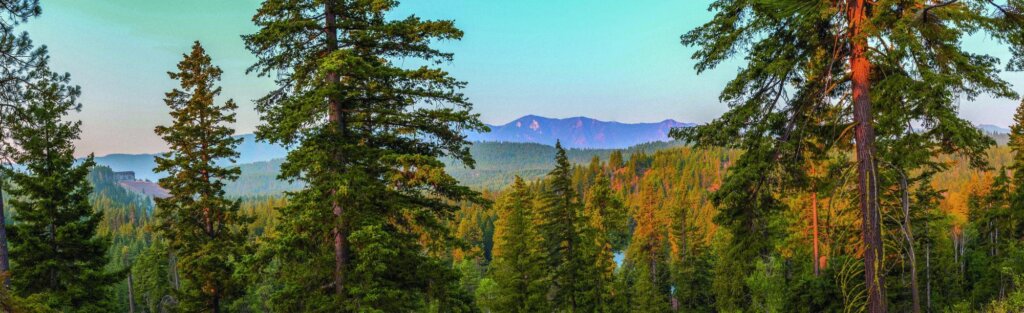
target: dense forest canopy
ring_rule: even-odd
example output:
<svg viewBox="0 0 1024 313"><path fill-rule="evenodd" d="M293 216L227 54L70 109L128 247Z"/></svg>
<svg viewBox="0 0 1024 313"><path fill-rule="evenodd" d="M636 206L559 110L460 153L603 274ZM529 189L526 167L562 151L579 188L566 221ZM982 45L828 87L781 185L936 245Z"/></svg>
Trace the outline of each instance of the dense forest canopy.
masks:
<svg viewBox="0 0 1024 313"><path fill-rule="evenodd" d="M222 97L220 64L197 40L165 78L176 85L164 94L170 121L153 127L170 150L151 159L166 197L155 198L133 191L111 168L96 165L93 157L74 158L82 124L73 115L84 105L70 75L51 70L47 51L16 30L43 12L37 0L17 0L0 4L0 251L0 312L897 312L1024 312L1024 101L1019 106L1008 134L987 134L957 114L960 102L987 95L1020 101L1018 91L998 74L1024 68L1024 1L952 0L805 1L719 0L711 2L712 20L682 35L682 44L695 47L696 72L705 72L733 58L744 63L720 95L730 110L707 124L672 130L677 141L649 143L622 149L564 149L562 143L470 142L467 134L488 131L462 89L467 85L445 69L456 55L442 49L465 35L455 21L397 14L398 0L264 0L253 14L254 31L240 36L255 59L248 74L273 79L274 87L254 104L262 121L255 136L282 149L287 158L237 165L241 140L234 135L235 114L247 106ZM974 53L963 47L964 38L984 34L1010 49L1010 59Z"/></svg>

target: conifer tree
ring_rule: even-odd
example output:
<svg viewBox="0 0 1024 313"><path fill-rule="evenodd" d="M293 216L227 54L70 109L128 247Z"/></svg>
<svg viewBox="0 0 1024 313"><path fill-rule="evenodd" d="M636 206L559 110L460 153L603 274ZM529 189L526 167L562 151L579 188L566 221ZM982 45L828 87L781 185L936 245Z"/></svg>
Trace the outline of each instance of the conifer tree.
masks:
<svg viewBox="0 0 1024 313"><path fill-rule="evenodd" d="M1010 197L1010 218L1015 224L1011 226L1013 229L1013 236L1018 239L1024 238L1024 100L1019 104L1014 115L1014 124L1010 126L1011 131L1009 135L1009 140L1008 145L1011 149L1013 153L1013 158L1010 167L1013 179L1012 186L1012 194Z"/></svg>
<svg viewBox="0 0 1024 313"><path fill-rule="evenodd" d="M473 200L479 196L445 173L440 157L448 157L472 167L473 163L463 131L485 131L467 98L458 91L465 85L437 67L438 63L453 60L453 55L431 46L438 41L460 39L463 33L449 20L424 20L417 17L396 18L389 13L399 4L395 1L315 0L265 0L253 19L260 31L242 38L259 60L249 71L277 78L278 88L256 102L263 124L258 127L258 138L293 147L282 167L281 178L305 182L305 188L290 195L272 245L274 266L267 269L282 282L268 301L276 311L408 311L433 306L449 310L461 300L453 270L429 252L447 248L450 235L444 223L457 208L452 201ZM424 66L406 67L399 60L416 60Z"/></svg>
<svg viewBox="0 0 1024 313"><path fill-rule="evenodd" d="M531 192L520 177L516 176L509 192L497 202L498 218L495 222L493 260L490 266L490 276L496 284L496 300L492 309L496 312L510 312L521 313L546 311L547 275L544 265L544 253L540 245L541 239L534 224L536 220Z"/></svg>
<svg viewBox="0 0 1024 313"><path fill-rule="evenodd" d="M808 173L792 166L815 154L828 153L835 148L855 153L859 204L864 248L864 276L868 313L887 312L886 300L879 201L877 139L904 135L911 121L921 122L916 130L932 152L965 155L974 166L984 166L983 150L993 142L956 114L956 99L971 98L983 93L1007 98L1015 96L1008 83L997 76L997 58L966 52L960 45L967 34L983 33L1011 47L1012 55L1006 66L1012 71L1024 67L1024 23L1019 2L1012 1L1005 5L988 0L931 2L916 0L873 1L721 0L710 4L716 16L709 22L682 36L682 43L700 47L693 55L698 73L710 69L740 52L747 53L747 63L724 89L720 98L732 108L720 118L701 127L675 132L676 137L704 146L725 146L752 151L766 167L757 171L778 174L778 179L768 180L762 175L731 178L736 186L791 187ZM730 188L728 181L718 194L749 193L750 189ZM750 163L732 168L730 176L752 169ZM802 143L812 141L829 148L815 151Z"/></svg>
<svg viewBox="0 0 1024 313"><path fill-rule="evenodd" d="M1013 279L1007 275L1006 271L1024 270L1020 268L1021 262L1015 260L1011 250L1018 239L1012 237L1013 225L1018 222L1011 219L1010 203L1012 191L1011 179L1007 173L1007 169L1001 167L992 182L991 188L987 194L972 197L970 212L971 225L977 235L971 244L973 252L969 261L971 265L967 274L970 279L972 296L975 303L983 303L999 298L1004 298ZM1019 266L1009 266L1015 262Z"/></svg>
<svg viewBox="0 0 1024 313"><path fill-rule="evenodd" d="M173 122L168 126L157 126L154 131L169 144L170 150L155 158L157 165L154 171L168 173L158 183L170 193L169 197L156 200L160 234L167 239L169 247L178 258L183 287L179 291L179 307L187 311L220 312L234 298L244 290L233 277L237 263L244 254L247 218L239 212L240 201L226 198L224 188L225 183L235 180L240 173L239 167L222 167L219 162L232 162L239 155L234 149L242 139L232 137L234 130L228 125L235 121L236 104L230 99L220 105L215 104L215 98L221 94L221 88L215 85L220 79L223 70L211 64L211 59L197 40L191 50L177 66L178 72L168 72L169 78L180 81L180 89L176 88L166 94L165 102L170 109Z"/></svg>
<svg viewBox="0 0 1024 313"><path fill-rule="evenodd" d="M635 278L632 294L634 307L631 311L644 312L667 312L670 295L668 257L668 245L666 225L661 215L662 211L657 202L662 194L661 182L649 179L642 184L640 192L640 205L634 211L634 219L636 224L626 256L628 266L634 268Z"/></svg>
<svg viewBox="0 0 1024 313"><path fill-rule="evenodd" d="M612 192L607 175L600 173L588 190L586 205L584 209L587 226L584 239L594 245L585 251L591 252L584 256L591 259L593 272L586 277L593 285L592 294L588 297L593 303L594 312L609 312L612 303L614 276L617 265L614 260L615 242L613 238L624 241L626 237L625 233L628 229L625 207L620 200Z"/></svg>
<svg viewBox="0 0 1024 313"><path fill-rule="evenodd" d="M12 281L16 290L25 295L41 295L51 308L64 312L101 312L110 309L110 286L120 278L107 271L109 240L97 234L97 227L102 218L102 212L94 212L89 200L92 188L86 177L94 163L91 155L79 163L74 156L74 141L79 138L80 122L64 120L70 112L81 109L78 100L81 88L69 85L69 75L52 73L43 67L33 74L35 78L25 89L25 106L14 111L14 115L21 122L10 125L10 140L16 149L8 147L7 152L17 164L24 166L23 170L4 169L12 184L10 205L17 214L17 222L11 226Z"/></svg>
<svg viewBox="0 0 1024 313"><path fill-rule="evenodd" d="M629 236L628 213L626 207L620 198L614 192L611 188L609 177L601 172L588 189L584 211L590 223L590 227L595 228L598 233L609 243L612 251L621 251L625 249Z"/></svg>
<svg viewBox="0 0 1024 313"><path fill-rule="evenodd" d="M595 303L586 296L593 294L592 289L594 287L589 279L592 273L593 259L587 259L587 249L592 249L592 244L584 242L584 236L587 227L577 193L571 178L571 166L560 142L556 142L555 168L548 175L546 183L545 205L540 211L541 218L539 224L540 232L543 238L547 259L547 265L551 274L552 293L549 299L555 311L590 311L586 309Z"/></svg>
<svg viewBox="0 0 1024 313"><path fill-rule="evenodd" d="M18 33L16 27L41 14L41 9L38 0L15 0L6 2L0 8L0 161L4 164L12 164L12 156L4 152L13 149L10 130L21 121L15 116L16 111L26 103L26 92L34 75L45 72L47 53L45 47L35 47L26 32ZM0 273L8 272L10 268L5 202L3 200L6 178L0 174ZM10 274L2 278L4 286L10 287Z"/></svg>

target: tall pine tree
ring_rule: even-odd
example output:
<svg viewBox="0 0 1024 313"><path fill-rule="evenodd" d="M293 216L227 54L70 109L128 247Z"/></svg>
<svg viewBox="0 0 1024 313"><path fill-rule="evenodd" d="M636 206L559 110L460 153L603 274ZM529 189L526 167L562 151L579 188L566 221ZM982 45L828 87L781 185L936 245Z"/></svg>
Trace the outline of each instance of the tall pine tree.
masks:
<svg viewBox="0 0 1024 313"><path fill-rule="evenodd" d="M555 168L548 175L545 187L545 205L540 211L539 229L543 239L551 280L552 290L549 298L554 310L567 312L588 311L596 303L589 296L594 294L591 280L593 260L587 258L587 249L593 249L593 244L585 241L585 234L588 226L583 213L583 207L578 200L578 194L572 180L572 169L565 152L560 143L556 142Z"/></svg>
<svg viewBox="0 0 1024 313"><path fill-rule="evenodd" d="M232 161L239 155L234 149L242 139L232 137L234 130L227 124L234 123L237 106L231 99L220 105L214 103L222 89L214 84L221 79L222 70L215 65L197 40L191 50L177 66L178 71L168 73L171 79L179 80L180 89L176 88L166 94L165 102L170 109L173 122L170 126L158 126L155 130L169 145L170 151L157 156L155 172L165 172L167 176L159 180L159 184L169 192L169 197L156 200L160 234L167 239L171 249L179 259L179 270L183 279L179 299L181 308L186 311L221 312L223 307L244 290L233 277L236 265L244 254L247 218L239 212L240 201L225 198L224 184L236 179L240 173L239 167L222 167L218 162Z"/></svg>
<svg viewBox="0 0 1024 313"><path fill-rule="evenodd" d="M79 138L80 122L64 120L70 112L78 110L79 87L69 85L69 75L52 73L43 68L32 75L36 78L27 86L25 96L26 105L14 111L14 115L21 122L10 125L10 140L17 149L8 148L7 152L17 164L24 166L23 170L4 169L12 184L10 204L16 215L17 222L11 228L13 285L18 292L27 295L40 294L50 307L65 312L101 312L110 309L110 285L119 279L116 275L107 271L109 240L97 235L97 227L102 218L102 212L94 212L88 198L92 189L87 177L94 163L91 155L79 164L74 157L75 150L73 141Z"/></svg>
<svg viewBox="0 0 1024 313"><path fill-rule="evenodd" d="M269 247L276 252L267 270L282 282L271 297L271 306L277 311L409 311L427 307L450 311L464 308L464 293L453 289L454 271L433 253L447 248L450 236L444 222L457 208L451 201L476 199L479 195L464 187L446 173L439 157L448 157L472 167L473 163L463 131L486 130L460 89L465 85L435 66L454 57L431 46L438 41L460 39L463 33L447 20L431 21L412 16L396 19L391 13L398 1L312 0L266 0L253 18L260 31L243 37L247 46L259 60L249 71L277 78L278 88L256 102L263 121L256 134L262 139L294 147L282 167L281 178L305 182L305 188L290 195L289 205L282 209L278 235ZM410 59L423 66L402 66Z"/></svg>
<svg viewBox="0 0 1024 313"><path fill-rule="evenodd" d="M22 121L14 115L25 103L26 92L34 75L46 72L47 54L45 47L35 47L26 32L18 33L16 27L32 18L40 15L41 9L38 0L12 0L4 3L0 8L0 162L13 165L12 156L4 153L12 148L10 129ZM5 176L0 176L0 273L10 271L5 202L3 196L6 180ZM9 275L3 277L3 285L8 288L10 284Z"/></svg>
<svg viewBox="0 0 1024 313"><path fill-rule="evenodd" d="M495 222L493 260L490 266L489 275L497 285L496 300L493 308L494 312L509 312L520 313L546 311L547 273L544 267L544 253L540 244L542 239L536 229L532 194L521 178L516 176L510 190L497 202L498 218Z"/></svg>
<svg viewBox="0 0 1024 313"><path fill-rule="evenodd" d="M1010 197L1010 219L1015 222L1012 226L1014 239L1024 239L1024 100L1019 104L1014 115L1014 124L1010 126L1011 130L1008 145L1011 149L1013 153L1013 158L1009 168L1012 172L1012 193Z"/></svg>

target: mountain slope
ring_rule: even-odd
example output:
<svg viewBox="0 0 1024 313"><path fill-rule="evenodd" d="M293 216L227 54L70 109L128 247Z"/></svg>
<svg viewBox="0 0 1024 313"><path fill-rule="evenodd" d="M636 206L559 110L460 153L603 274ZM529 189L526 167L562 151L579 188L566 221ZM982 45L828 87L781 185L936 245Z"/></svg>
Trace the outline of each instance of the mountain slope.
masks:
<svg viewBox="0 0 1024 313"><path fill-rule="evenodd" d="M164 176L163 172L159 174L152 172L156 166L155 159L156 154L111 154L94 158L97 164L107 166L111 168L115 171L133 171L138 179L145 180L155 181ZM237 151L241 154L233 164L246 164L271 161L272 160L284 158L287 153L286 149L278 145L257 141L254 134L246 134L235 136L244 140L238 145Z"/></svg>
<svg viewBox="0 0 1024 313"><path fill-rule="evenodd" d="M1010 133L1010 129L1002 127L997 125L987 124L981 124L976 127L987 133L992 134L1008 134Z"/></svg>
<svg viewBox="0 0 1024 313"><path fill-rule="evenodd" d="M469 140L476 142L508 142L537 143L547 145L554 145L556 140L560 140L566 148L612 149L624 148L648 142L669 141L668 133L673 128L694 126L695 124L678 122L670 119L655 123L625 123L597 120L585 117L576 117L560 119L549 118L533 115L528 115L503 125L489 125L491 131L487 133L471 133L467 134Z"/></svg>

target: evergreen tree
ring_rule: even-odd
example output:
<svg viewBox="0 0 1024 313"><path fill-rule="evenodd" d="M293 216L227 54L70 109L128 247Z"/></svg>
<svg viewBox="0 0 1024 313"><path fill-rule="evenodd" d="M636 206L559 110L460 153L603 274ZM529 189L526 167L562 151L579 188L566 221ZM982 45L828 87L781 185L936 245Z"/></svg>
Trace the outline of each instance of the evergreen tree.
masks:
<svg viewBox="0 0 1024 313"><path fill-rule="evenodd" d="M585 277L593 286L592 294L588 297L593 303L594 312L610 312L610 308L614 294L613 286L614 280L614 275L617 265L614 260L615 240L625 241L627 237L625 233L628 229L625 206L612 192L609 181L606 175L600 173L588 190L586 204L584 211L587 225L584 239L590 242L593 246L587 249L588 255L584 256L594 263L591 267L594 271Z"/></svg>
<svg viewBox="0 0 1024 313"><path fill-rule="evenodd" d="M997 176L993 179L991 188L987 194L974 196L971 200L970 217L973 230L977 234L971 243L972 249L968 262L970 266L966 274L971 285L972 302L976 304L982 304L995 299L1003 299L1007 293L1013 278L1006 271L1017 272L1022 269L1015 269L1009 264L1021 262L1014 262L1013 245L1018 239L1012 237L1012 226L1017 222L1010 218L1010 196L1012 191L1011 180L1005 168L999 168Z"/></svg>
<svg viewBox="0 0 1024 313"><path fill-rule="evenodd" d="M556 142L555 168L549 173L546 183L546 199L544 207L540 211L539 229L544 241L548 269L551 274L552 291L549 299L555 311L591 311L586 309L595 304L587 295L593 295L593 284L588 278L592 275L593 259L587 259L588 249L593 249L592 244L584 242L587 225L582 211L583 207L578 200L578 195L571 179L571 166L560 142Z"/></svg>
<svg viewBox="0 0 1024 313"><path fill-rule="evenodd" d="M493 261L490 266L489 274L496 285L495 300L492 309L496 312L512 312L521 313L546 311L547 273L544 267L544 252L540 245L541 239L534 224L536 218L533 214L532 194L521 178L516 176L508 192L497 202L498 218L495 223Z"/></svg>
<svg viewBox="0 0 1024 313"><path fill-rule="evenodd" d="M135 283L137 301L145 312L164 312L173 311L177 302L171 294L175 284L173 280L175 275L170 267L169 252L165 241L157 239L151 242L147 248L140 253L131 270L136 282Z"/></svg>
<svg viewBox="0 0 1024 313"><path fill-rule="evenodd" d="M80 122L64 120L71 111L79 110L80 87L69 85L70 75L52 73L44 68L33 74L37 78L27 87L25 95L26 105L14 112L20 122L10 125L10 140L18 149L9 148L7 152L17 164L24 166L23 170L4 169L12 184L10 205L17 214L17 221L11 228L13 283L16 290L25 295L41 294L50 307L65 312L93 312L108 311L110 304L110 286L120 278L107 270L109 239L97 235L97 226L103 218L102 212L94 212L89 200L92 188L86 177L94 163L91 155L79 163L74 156L74 141L79 138Z"/></svg>
<svg viewBox="0 0 1024 313"><path fill-rule="evenodd" d="M1010 197L1010 218L1013 222L1012 228L1014 238L1020 239L1024 239L1024 100L1019 104L1014 115L1014 124L1010 126L1011 130L1008 145L1011 149L1013 153L1013 158L1010 167L1013 179L1012 186L1012 194Z"/></svg>
<svg viewBox="0 0 1024 313"><path fill-rule="evenodd" d="M239 212L240 201L227 199L224 190L225 183L236 179L240 173L239 168L218 166L218 162L231 161L239 155L234 149L242 139L232 137L234 131L228 124L235 122L236 105L231 99L219 106L213 101L221 92L221 88L215 85L223 72L220 68L211 64L211 59L197 40L191 50L177 66L179 72L168 72L169 77L179 81L181 90L176 88L166 94L165 102L170 109L173 122L170 126L157 126L155 132L169 144L170 150L155 158L157 165L154 171L168 173L165 178L160 179L159 184L169 192L169 197L156 200L160 234L167 239L170 249L178 257L183 286L179 291L180 308L189 311L219 312L244 290L232 277L237 263L245 253L246 227L249 219Z"/></svg>
<svg viewBox="0 0 1024 313"><path fill-rule="evenodd" d="M0 161L4 164L13 164L12 156L5 153L13 148L10 130L22 121L16 116L16 111L22 108L26 102L26 94L31 86L29 82L39 74L47 72L47 53L45 47L35 47L26 32L18 33L16 27L41 14L41 10L38 0L12 0L4 3L0 8ZM7 178L0 174L0 273L10 271L7 229L7 212L4 207L8 204L2 199ZM2 278L4 287L10 287L10 274Z"/></svg>
<svg viewBox="0 0 1024 313"><path fill-rule="evenodd" d="M685 205L678 205L672 212L672 224L670 234L673 253L670 266L674 303L678 304L678 309L687 312L710 312L713 304L713 298L711 284L710 262L708 254L700 241L695 239L700 238L699 229L694 221L697 217L694 210Z"/></svg>
<svg viewBox="0 0 1024 313"><path fill-rule="evenodd" d="M623 251L628 243L629 235L629 220L627 210L621 199L611 188L608 176L600 172L588 189L584 211L590 223L590 227L594 228L609 244L612 251Z"/></svg>
<svg viewBox="0 0 1024 313"><path fill-rule="evenodd" d="M464 187L446 173L440 157L448 157L472 167L473 163L463 131L485 131L465 96L458 91L465 85L435 66L454 57L431 46L438 40L459 40L463 33L450 21L423 20L415 16L396 19L389 13L398 5L398 1L312 0L265 0L253 19L260 31L243 37L247 46L259 59L249 72L277 77L278 88L256 102L264 124L258 126L257 137L293 147L281 169L281 178L305 182L305 188L289 195L289 205L282 209L277 235L269 246L274 264L266 269L281 282L268 300L274 311L409 311L428 307L451 310L467 298L457 287L457 273L435 256L450 247L450 234L444 223L457 208L453 202L478 199L478 194ZM405 68L399 60L419 60L424 66Z"/></svg>
<svg viewBox="0 0 1024 313"><path fill-rule="evenodd" d="M864 275L868 313L887 311L880 217L876 139L903 135L909 127L899 121L914 121L932 152L964 155L976 166L984 166L983 150L993 142L956 114L956 100L985 93L1007 98L1015 96L1008 83L996 76L998 61L992 56L969 53L962 49L962 39L968 34L983 33L1014 48L1007 66L1012 70L1024 67L1024 31L1019 1L1001 5L989 0L932 2L912 0L874 1L719 0L709 6L717 15L709 22L682 36L683 44L701 47L693 56L700 73L743 51L748 54L746 64L722 92L721 100L731 105L731 110L718 119L703 126L676 132L674 136L704 146L727 146L751 151L770 167L781 167L779 178L766 185L782 187L801 181L806 172L794 166L809 157L839 149L855 152L856 168L863 247ZM762 184L764 175L748 175L744 184ZM803 143L810 141L821 143L828 148L816 151ZM740 192L734 188L722 188L719 193Z"/></svg>

